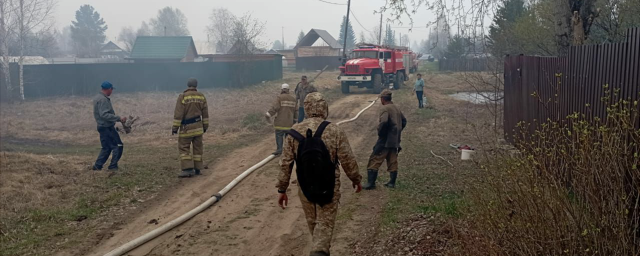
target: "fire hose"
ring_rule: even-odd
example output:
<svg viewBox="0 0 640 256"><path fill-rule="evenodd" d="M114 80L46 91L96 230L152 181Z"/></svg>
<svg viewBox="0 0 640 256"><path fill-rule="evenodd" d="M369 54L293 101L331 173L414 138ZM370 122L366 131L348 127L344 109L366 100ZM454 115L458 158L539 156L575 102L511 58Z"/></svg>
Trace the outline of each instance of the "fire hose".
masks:
<svg viewBox="0 0 640 256"><path fill-rule="evenodd" d="M120 256L150 241L192 218L222 199L222 197L226 194L245 178L255 171L275 158L275 155L271 155L251 167L235 178L235 179L216 194L206 201L190 211L167 223L125 244L105 254L105 256ZM372 103L363 109L354 117L350 119L341 121L336 124L339 125L354 121L364 112L375 104L376 100L373 100Z"/></svg>

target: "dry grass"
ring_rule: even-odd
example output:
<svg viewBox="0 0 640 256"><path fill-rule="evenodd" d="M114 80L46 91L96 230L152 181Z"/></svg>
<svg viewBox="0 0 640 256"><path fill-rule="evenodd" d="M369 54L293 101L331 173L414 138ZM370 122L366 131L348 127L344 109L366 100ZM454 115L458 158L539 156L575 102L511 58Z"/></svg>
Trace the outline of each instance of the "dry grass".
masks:
<svg viewBox="0 0 640 256"><path fill-rule="evenodd" d="M95 145L98 141L92 107L92 96L81 97L51 98L15 104L2 104L0 111L3 121L0 125L0 138L15 138L23 140L36 140L78 145ZM211 122L210 134L221 135L243 132L243 121L248 114L263 114L268 109L279 92L280 83L289 83L293 88L303 74L313 78L313 74L302 73L287 73L282 80L274 81L239 89L205 89L200 91L207 97ZM180 92L152 92L128 94L118 94L117 89L111 98L117 115L136 115L140 117L135 126L135 131L124 139L125 143L147 143L154 144L168 141L176 98ZM325 90L334 88L338 85L335 79L337 72L325 72L315 83L319 90Z"/></svg>

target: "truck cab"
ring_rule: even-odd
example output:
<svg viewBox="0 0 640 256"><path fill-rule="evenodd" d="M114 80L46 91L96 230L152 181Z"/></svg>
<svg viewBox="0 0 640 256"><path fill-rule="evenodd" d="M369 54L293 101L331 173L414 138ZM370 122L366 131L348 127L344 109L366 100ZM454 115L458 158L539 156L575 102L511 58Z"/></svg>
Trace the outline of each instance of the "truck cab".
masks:
<svg viewBox="0 0 640 256"><path fill-rule="evenodd" d="M341 74L338 78L341 83L343 93L349 93L351 86L357 86L360 88L369 88L373 90L373 93L379 93L386 86L393 84L395 89L399 89L406 79L405 65L406 59L405 55L411 56L410 52L406 50L372 45L363 45L352 51L346 64L340 68Z"/></svg>

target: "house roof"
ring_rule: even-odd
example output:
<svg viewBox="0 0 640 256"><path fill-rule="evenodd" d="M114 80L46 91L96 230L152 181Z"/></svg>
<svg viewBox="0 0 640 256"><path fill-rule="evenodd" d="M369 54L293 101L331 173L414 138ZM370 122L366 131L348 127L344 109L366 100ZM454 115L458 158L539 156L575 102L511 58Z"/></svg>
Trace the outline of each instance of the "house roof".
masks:
<svg viewBox="0 0 640 256"><path fill-rule="evenodd" d="M136 40L129 59L181 59L187 56L189 48L192 48L195 54L197 55L197 51L195 45L191 36L139 36Z"/></svg>
<svg viewBox="0 0 640 256"><path fill-rule="evenodd" d="M109 42L102 46L101 51L110 50L114 50L125 51L122 48L113 42L111 41L109 41Z"/></svg>
<svg viewBox="0 0 640 256"><path fill-rule="evenodd" d="M311 46L320 38L325 42L332 48L338 49L343 47L336 41L336 39L330 35L327 31L319 29L311 29L300 41L296 46L296 49L301 46Z"/></svg>
<svg viewBox="0 0 640 256"><path fill-rule="evenodd" d="M48 60L41 56L23 56L23 62L22 60L23 65L32 65L49 64ZM18 63L20 59L20 56L8 56L10 64L11 63Z"/></svg>

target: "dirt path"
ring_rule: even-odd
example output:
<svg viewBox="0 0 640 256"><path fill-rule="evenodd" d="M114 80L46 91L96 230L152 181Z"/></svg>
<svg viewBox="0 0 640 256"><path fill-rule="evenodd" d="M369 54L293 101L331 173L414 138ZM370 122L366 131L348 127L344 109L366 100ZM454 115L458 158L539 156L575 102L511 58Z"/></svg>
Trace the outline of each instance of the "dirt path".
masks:
<svg viewBox="0 0 640 256"><path fill-rule="evenodd" d="M302 210L297 195L296 186L291 186L289 209L281 210L277 205L274 185L279 171L277 161L273 161L246 179L214 206L175 229L132 251L129 255L302 255L308 252L310 239ZM175 190L166 192L155 200L157 204L148 207L98 244L93 251L80 254L101 255L183 214L206 200L227 184L239 174L268 155L274 148L273 137L269 136L257 141L250 147L240 149L213 164L201 177L181 181ZM352 234L367 226L362 224L374 217L380 210L380 199L385 197L385 193L380 191L372 193L355 195L346 176L342 174L343 182L343 194L332 251L333 255L349 255L349 245L357 235ZM375 116L378 104L362 115L358 121L342 125L358 158L362 173L368 155L376 120ZM330 106L330 121L336 122L351 117L368 104L376 96L369 94L357 94L339 99ZM149 224L151 220L157 220L158 224Z"/></svg>

